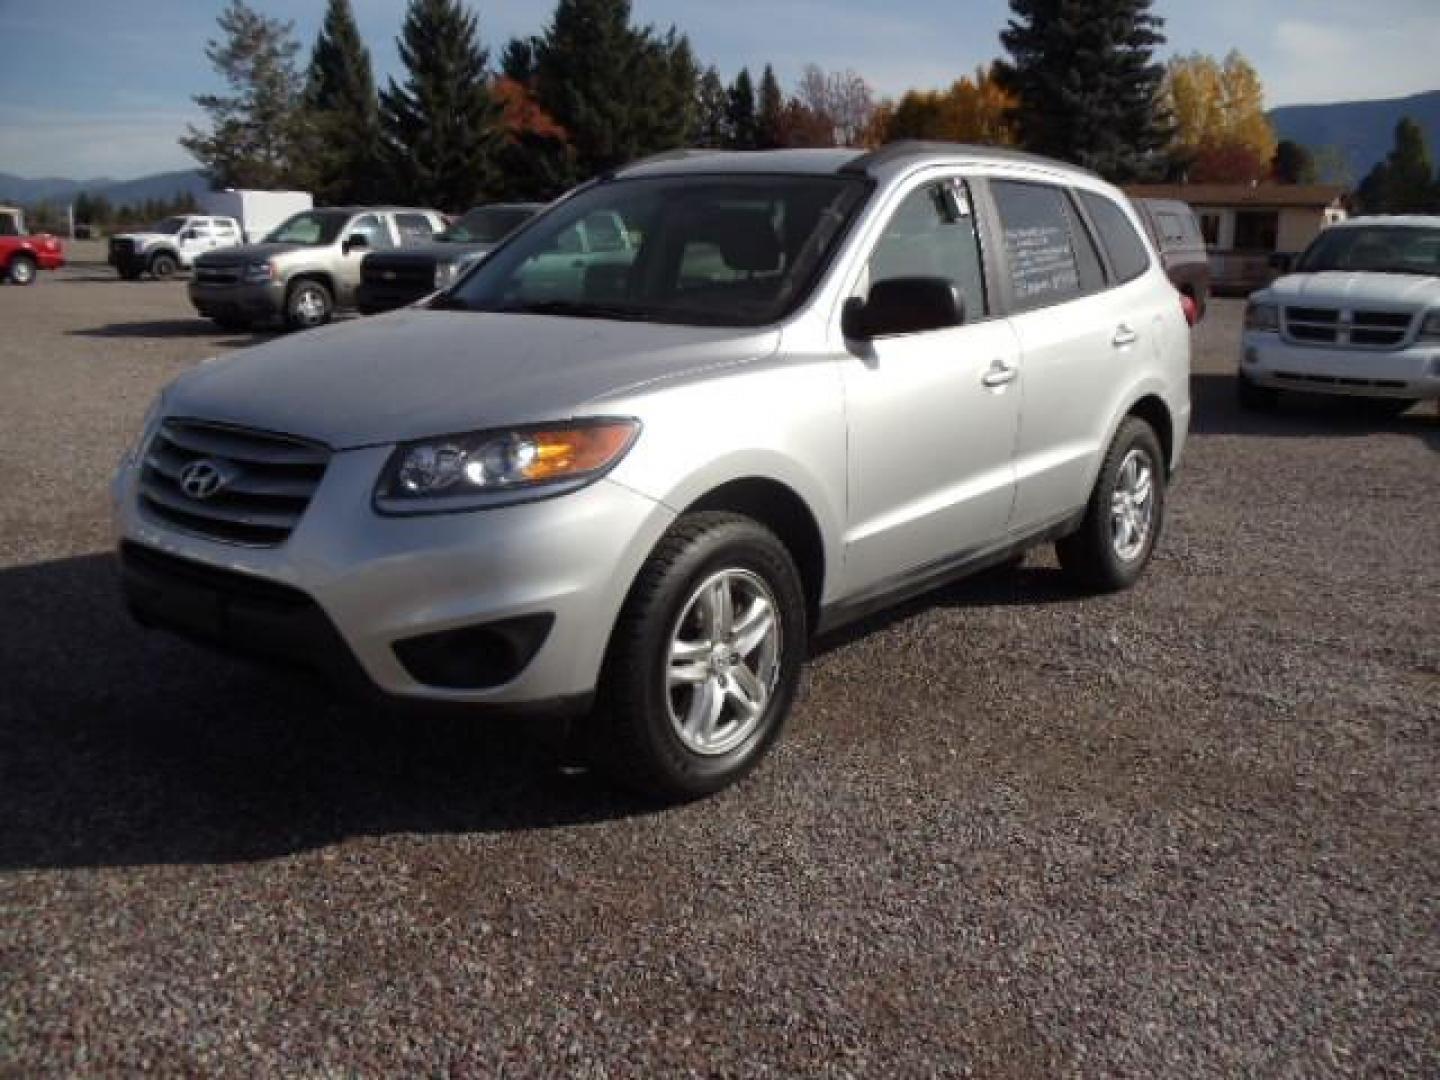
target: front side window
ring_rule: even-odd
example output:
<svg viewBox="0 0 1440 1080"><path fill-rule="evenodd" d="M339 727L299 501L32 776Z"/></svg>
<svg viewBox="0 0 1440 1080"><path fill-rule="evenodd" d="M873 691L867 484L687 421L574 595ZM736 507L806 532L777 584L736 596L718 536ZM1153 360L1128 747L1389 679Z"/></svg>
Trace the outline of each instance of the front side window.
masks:
<svg viewBox="0 0 1440 1080"><path fill-rule="evenodd" d="M1150 265L1150 257L1146 247L1127 214L1111 199L1089 191L1080 191L1079 196L1096 227L1101 241L1108 254L1111 265L1118 283L1129 282L1143 275ZM1162 235L1168 243L1177 244L1181 242L1179 220L1174 214L1157 214Z"/></svg>
<svg viewBox="0 0 1440 1080"><path fill-rule="evenodd" d="M958 178L924 185L909 194L900 204L880 237L868 262L864 291L883 281L905 278L940 278L950 282L962 297L965 322L982 320L988 312L980 241L966 183Z"/></svg>
<svg viewBox="0 0 1440 1080"><path fill-rule="evenodd" d="M291 217L265 237L266 243L286 243L310 246L327 246L335 241L348 220L348 215L342 212L306 211Z"/></svg>
<svg viewBox="0 0 1440 1080"><path fill-rule="evenodd" d="M23 234L19 223L18 214L11 212L0 212L0 236L18 236Z"/></svg>
<svg viewBox="0 0 1440 1080"><path fill-rule="evenodd" d="M869 187L859 178L798 175L696 175L622 179L597 184L558 204L438 299L435 306L482 311L507 311L699 325L758 326L774 322L800 303L812 288Z"/></svg>
<svg viewBox="0 0 1440 1080"><path fill-rule="evenodd" d="M990 187L1000 219L1015 309L1023 312L1070 300L1098 287L1104 282L1093 245L1063 189L1046 184L992 179Z"/></svg>

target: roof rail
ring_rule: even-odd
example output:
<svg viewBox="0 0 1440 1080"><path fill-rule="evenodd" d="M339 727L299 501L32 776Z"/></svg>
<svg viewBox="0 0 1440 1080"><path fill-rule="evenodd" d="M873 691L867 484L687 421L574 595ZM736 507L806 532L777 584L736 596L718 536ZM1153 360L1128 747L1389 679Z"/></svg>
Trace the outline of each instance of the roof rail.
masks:
<svg viewBox="0 0 1440 1080"><path fill-rule="evenodd" d="M970 155L1005 161L1062 167L1098 177L1094 171L1056 159L1023 151L1002 147L931 140L906 140L892 142L847 162L839 172L867 174L883 166L910 158L936 154Z"/></svg>

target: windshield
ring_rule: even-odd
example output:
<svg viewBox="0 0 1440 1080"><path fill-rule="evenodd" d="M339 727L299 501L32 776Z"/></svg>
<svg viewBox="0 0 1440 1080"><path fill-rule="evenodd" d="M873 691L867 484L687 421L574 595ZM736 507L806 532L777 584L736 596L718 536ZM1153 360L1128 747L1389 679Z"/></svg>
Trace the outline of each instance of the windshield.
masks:
<svg viewBox="0 0 1440 1080"><path fill-rule="evenodd" d="M316 246L325 246L333 243L350 216L347 212L307 211L292 216L264 238L265 243L289 243Z"/></svg>
<svg viewBox="0 0 1440 1080"><path fill-rule="evenodd" d="M475 208L465 214L437 237L442 242L497 243L517 227L531 217L535 211L521 208Z"/></svg>
<svg viewBox="0 0 1440 1080"><path fill-rule="evenodd" d="M696 176L610 181L592 186L548 211L433 303L437 307L482 311L510 311L702 325L760 326L777 320L803 300L833 252L849 220L869 190L863 179L832 176Z"/></svg>
<svg viewBox="0 0 1440 1080"><path fill-rule="evenodd" d="M1322 233L1305 252L1296 267L1299 272L1360 271L1434 275L1440 275L1440 228L1377 225L1373 226L1335 228Z"/></svg>
<svg viewBox="0 0 1440 1080"><path fill-rule="evenodd" d="M181 231L187 219L183 217L169 217L153 225L149 231L159 234L175 234Z"/></svg>

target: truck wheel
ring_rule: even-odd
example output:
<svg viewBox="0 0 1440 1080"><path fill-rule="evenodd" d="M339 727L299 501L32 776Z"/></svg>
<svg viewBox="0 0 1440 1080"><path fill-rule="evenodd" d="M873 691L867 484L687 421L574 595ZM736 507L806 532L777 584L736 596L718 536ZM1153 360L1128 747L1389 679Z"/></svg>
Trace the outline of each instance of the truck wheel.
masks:
<svg viewBox="0 0 1440 1080"><path fill-rule="evenodd" d="M286 326L292 330L308 329L319 326L329 321L333 310L333 299L325 285L315 280L303 280L292 285L287 294L284 314Z"/></svg>
<svg viewBox="0 0 1440 1080"><path fill-rule="evenodd" d="M37 264L33 258L24 254L18 254L11 260L8 271L8 279L15 285L30 285L35 282L37 275Z"/></svg>
<svg viewBox="0 0 1440 1080"><path fill-rule="evenodd" d="M707 512L684 516L670 528L640 572L616 624L602 679L591 756L620 782L650 796L670 800L693 799L729 786L753 768L782 731L796 692L806 646L806 607L799 575L786 548L773 533L751 519L734 513Z"/></svg>
<svg viewBox="0 0 1440 1080"><path fill-rule="evenodd" d="M1105 456L1080 529L1057 542L1056 550L1063 571L1077 584L1092 591L1109 592L1128 588L1139 578L1149 560L1162 528L1165 505L1165 463L1158 439L1149 424L1133 415L1122 423Z"/></svg>
<svg viewBox="0 0 1440 1080"><path fill-rule="evenodd" d="M166 280L173 276L178 268L178 263L174 256L162 251L151 258L149 265L149 271L156 280Z"/></svg>

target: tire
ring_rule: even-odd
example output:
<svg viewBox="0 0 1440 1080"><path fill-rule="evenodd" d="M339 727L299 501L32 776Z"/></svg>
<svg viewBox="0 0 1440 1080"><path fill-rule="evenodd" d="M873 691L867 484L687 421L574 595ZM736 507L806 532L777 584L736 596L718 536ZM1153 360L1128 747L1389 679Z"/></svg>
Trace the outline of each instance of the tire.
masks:
<svg viewBox="0 0 1440 1080"><path fill-rule="evenodd" d="M1279 405L1279 391L1272 388L1259 386L1243 375L1236 375L1236 400L1241 409L1253 412L1275 412Z"/></svg>
<svg viewBox="0 0 1440 1080"><path fill-rule="evenodd" d="M668 801L689 800L713 793L739 780L755 766L783 730L795 696L807 646L806 605L800 577L788 551L773 533L748 517L726 512L704 512L681 517L659 542L634 583L613 632L600 687L591 757L619 782L646 795ZM723 591L730 599L729 617L717 599ZM761 610L767 607L771 620L767 627Z"/></svg>
<svg viewBox="0 0 1440 1080"><path fill-rule="evenodd" d="M30 255L18 254L10 262L7 275L9 282L21 286L33 285L38 277L36 261Z"/></svg>
<svg viewBox="0 0 1440 1080"><path fill-rule="evenodd" d="M175 275L179 267L178 260L172 255L166 252L161 252L154 255L149 261L148 268L151 275L157 280L167 280Z"/></svg>
<svg viewBox="0 0 1440 1080"><path fill-rule="evenodd" d="M301 330L317 327L329 321L333 312L333 298L328 288L321 282L307 278L293 284L286 294L284 317L286 327L291 330Z"/></svg>
<svg viewBox="0 0 1440 1080"><path fill-rule="evenodd" d="M1060 565L1069 578L1084 589L1097 592L1114 592L1133 586L1148 563L1163 526L1165 503L1165 463L1159 440L1150 425L1133 415L1122 423L1105 456L1079 530L1055 544Z"/></svg>

